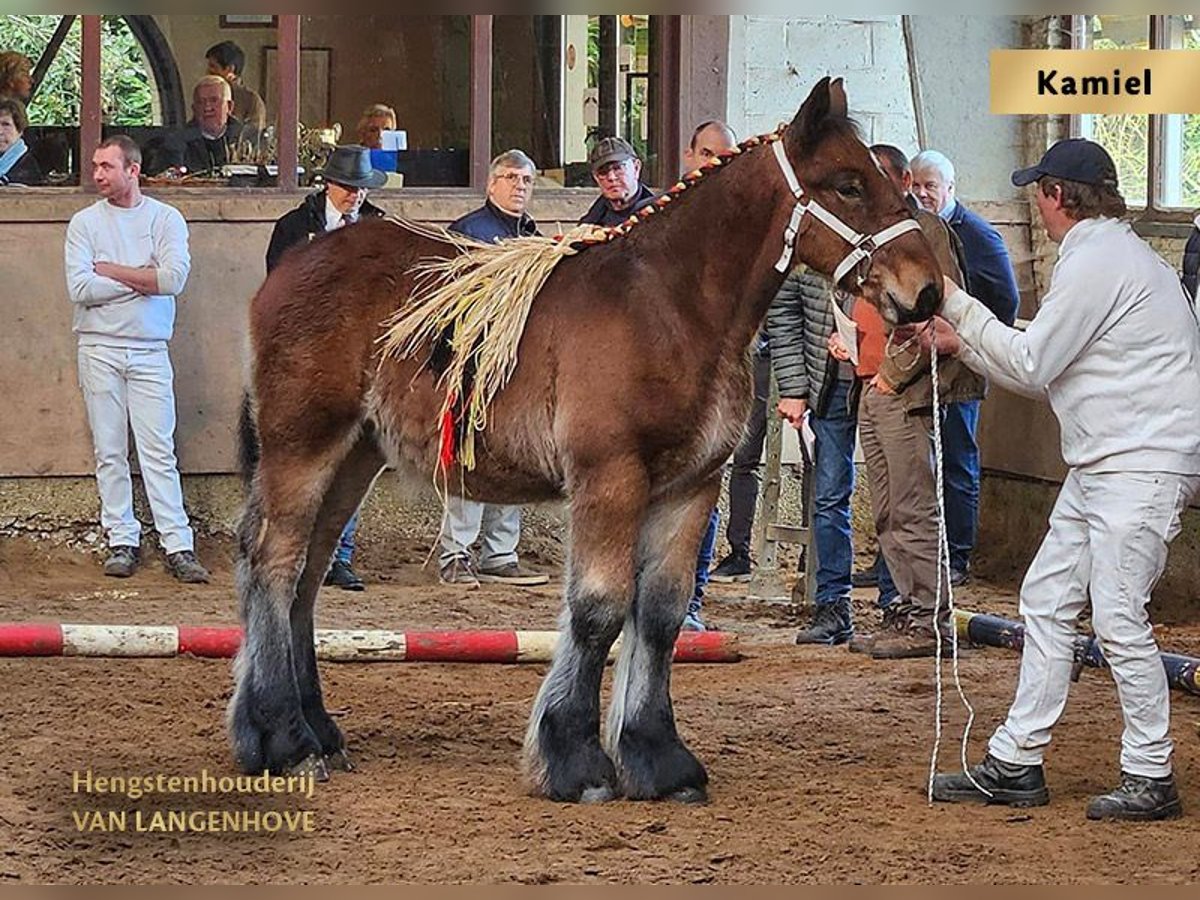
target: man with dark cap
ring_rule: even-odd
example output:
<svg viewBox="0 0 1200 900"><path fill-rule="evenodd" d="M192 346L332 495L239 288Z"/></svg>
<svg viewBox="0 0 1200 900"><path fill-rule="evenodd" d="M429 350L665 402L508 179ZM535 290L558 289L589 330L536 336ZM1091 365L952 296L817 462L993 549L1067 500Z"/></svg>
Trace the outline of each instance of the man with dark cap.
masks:
<svg viewBox="0 0 1200 900"><path fill-rule="evenodd" d="M1023 332L1002 323L987 307L947 280L943 316L921 335L1010 390L1047 398L1060 424L1063 458L1070 467L1050 517L1049 528L1019 592L1026 633L1016 695L1005 722L993 733L985 760L968 772L935 776L934 799L1030 806L1049 802L1041 763L1054 726L1065 708L1072 667L1076 620L1090 599L1093 627L1112 672L1124 718L1120 784L1111 792L1090 800L1088 819L1150 820L1178 816L1182 809L1172 770L1168 686L1146 607L1164 567L1169 543L1180 531L1180 515L1200 486L1200 331L1175 272L1120 218L1126 211L1112 158L1098 143L1074 138L1054 144L1034 167L1015 172L1015 186L1036 184L1034 200L1049 238L1059 244L1058 259L1037 315Z"/></svg>
<svg viewBox="0 0 1200 900"><path fill-rule="evenodd" d="M386 181L386 173L372 168L368 149L354 144L335 148L324 170L324 187L310 195L296 208L277 220L265 258L268 274L278 265L285 252L294 246L302 246L324 234L355 223L364 218L378 218L386 214L366 200L368 189L381 187ZM351 567L358 516L357 511L345 525L324 584L347 590L360 591L366 586Z"/></svg>
<svg viewBox="0 0 1200 900"><path fill-rule="evenodd" d="M651 189L640 182L641 162L632 146L621 137L605 137L598 141L589 155L589 163L593 177L602 194L581 218L580 223L609 227L619 225L655 199L655 195Z"/></svg>

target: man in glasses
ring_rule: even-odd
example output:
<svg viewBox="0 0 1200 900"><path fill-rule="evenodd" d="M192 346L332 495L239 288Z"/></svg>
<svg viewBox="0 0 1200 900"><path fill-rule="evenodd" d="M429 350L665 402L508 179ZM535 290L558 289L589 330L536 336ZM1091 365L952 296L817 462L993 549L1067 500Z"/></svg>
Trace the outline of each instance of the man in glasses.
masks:
<svg viewBox="0 0 1200 900"><path fill-rule="evenodd" d="M545 584L549 576L523 568L519 563L516 550L520 535L521 508L517 506L483 503L451 495L448 499L440 537L440 582L475 589L481 582L526 586ZM522 150L512 149L497 156L490 165L486 199L483 206L452 223L449 230L486 242L538 234L537 224L526 211L535 178L535 164ZM472 563L471 548L478 541L478 564Z"/></svg>
<svg viewBox="0 0 1200 900"><path fill-rule="evenodd" d="M602 194L580 220L580 224L592 224L604 227L619 225L656 198L651 189L640 182L641 162L630 143L619 137L605 137L598 141L589 155L589 162L593 178Z"/></svg>

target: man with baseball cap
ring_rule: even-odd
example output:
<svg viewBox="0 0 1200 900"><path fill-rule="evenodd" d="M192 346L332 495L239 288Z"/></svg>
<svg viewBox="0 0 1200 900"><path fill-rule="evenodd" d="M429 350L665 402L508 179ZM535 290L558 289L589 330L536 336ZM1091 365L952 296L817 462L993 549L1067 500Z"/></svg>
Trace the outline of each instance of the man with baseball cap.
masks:
<svg viewBox="0 0 1200 900"><path fill-rule="evenodd" d="M589 155L589 163L593 177L602 194L581 218L580 223L608 227L619 225L655 199L653 191L640 182L641 162L630 143L619 137L604 137L597 142Z"/></svg>
<svg viewBox="0 0 1200 900"><path fill-rule="evenodd" d="M1004 325L982 304L948 280L942 316L922 337L1010 390L1047 398L1060 424L1062 453L1069 470L1050 517L1049 528L1019 592L1025 633L1018 687L1006 720L993 734L985 760L968 772L935 776L934 799L1030 806L1049 802L1042 768L1043 754L1067 700L1077 619L1090 598L1093 627L1113 674L1124 718L1119 786L1088 803L1088 819L1162 820L1182 811L1172 771L1168 687L1146 607L1164 567L1169 543L1180 531L1180 516L1200 484L1200 329L1175 273L1120 217L1126 212L1112 158L1098 143L1074 138L1054 144L1037 165L1012 174L1015 186L1036 184L1034 199L1049 238L1059 244L1058 259L1037 315L1024 332Z"/></svg>

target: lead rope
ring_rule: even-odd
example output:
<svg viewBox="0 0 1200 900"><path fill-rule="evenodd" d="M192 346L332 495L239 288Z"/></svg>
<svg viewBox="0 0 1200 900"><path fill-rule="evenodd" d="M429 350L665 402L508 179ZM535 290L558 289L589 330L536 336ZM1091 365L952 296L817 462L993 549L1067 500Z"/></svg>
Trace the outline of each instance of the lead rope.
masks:
<svg viewBox="0 0 1200 900"><path fill-rule="evenodd" d="M953 680L960 699L968 715L962 738L960 752L962 768L973 785L988 797L992 796L991 792L979 785L971 775L966 761L970 733L975 717L975 712L964 691L960 678L957 621L952 585L949 578L950 566L949 544L945 521L945 507L943 477L943 454L939 389L938 353L935 345L931 344L930 365L932 390L933 430L935 469L934 473L938 519L938 553L934 621L935 643L935 734L927 786L927 798L929 805L933 804L933 788L942 738L943 710L942 639L939 623L941 604L943 576L946 575L946 593L951 631L952 665Z"/></svg>

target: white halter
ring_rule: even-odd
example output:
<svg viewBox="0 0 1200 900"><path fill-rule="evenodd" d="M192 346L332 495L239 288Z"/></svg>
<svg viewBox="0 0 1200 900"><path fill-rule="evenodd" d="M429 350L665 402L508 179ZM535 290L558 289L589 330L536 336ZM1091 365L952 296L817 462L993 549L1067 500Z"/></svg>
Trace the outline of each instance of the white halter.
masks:
<svg viewBox="0 0 1200 900"><path fill-rule="evenodd" d="M832 230L850 245L851 250L835 269L832 280L835 285L850 271L861 262L870 260L874 251L903 234L921 228L914 218L906 218L886 228L874 235L864 235L855 231L813 199L805 199L805 193L784 150L784 142L782 137L773 142L774 153L790 190L797 201L784 234L784 250L775 267L778 272L785 272L790 268L796 238L803 216L808 213ZM859 275L859 285L865 280L865 275Z"/></svg>

